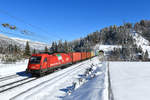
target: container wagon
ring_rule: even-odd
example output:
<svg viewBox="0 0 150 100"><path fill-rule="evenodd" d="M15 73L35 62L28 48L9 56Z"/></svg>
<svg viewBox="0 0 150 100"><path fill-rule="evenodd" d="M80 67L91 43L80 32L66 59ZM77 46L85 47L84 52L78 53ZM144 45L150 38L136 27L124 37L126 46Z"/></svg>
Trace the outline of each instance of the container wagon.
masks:
<svg viewBox="0 0 150 100"><path fill-rule="evenodd" d="M81 61L81 52L72 52L67 54L69 54L69 55L72 59L72 63L75 63Z"/></svg>

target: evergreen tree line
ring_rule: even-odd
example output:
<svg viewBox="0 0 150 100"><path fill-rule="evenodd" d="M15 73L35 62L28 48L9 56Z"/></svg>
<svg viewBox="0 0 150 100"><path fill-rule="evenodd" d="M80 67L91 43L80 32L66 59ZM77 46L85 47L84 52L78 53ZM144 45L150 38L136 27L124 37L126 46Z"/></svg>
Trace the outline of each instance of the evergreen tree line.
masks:
<svg viewBox="0 0 150 100"><path fill-rule="evenodd" d="M146 39L150 41L150 20L141 20L141 21L136 23L134 26L135 31L141 35Z"/></svg>
<svg viewBox="0 0 150 100"><path fill-rule="evenodd" d="M25 49L21 49L19 46L10 44L7 46L6 47L0 46L0 54L1 62L6 63L13 63L17 61L25 59L30 57L32 53L36 53L36 51L34 48L32 52L31 52L28 40L26 43Z"/></svg>
<svg viewBox="0 0 150 100"><path fill-rule="evenodd" d="M80 40L75 40L71 42L66 42L68 41L62 42L60 39L58 43L57 42L53 42L51 48L48 50L52 53L59 52L66 52L64 53L73 52L84 52L91 51L91 47L92 48L89 42L89 41L82 39L78 39Z"/></svg>
<svg viewBox="0 0 150 100"><path fill-rule="evenodd" d="M109 55L108 60L113 61L149 61L148 55L149 56L147 49L144 53L140 45L138 48L135 44L134 46L136 47L132 48L116 48L112 51L110 53L110 57Z"/></svg>

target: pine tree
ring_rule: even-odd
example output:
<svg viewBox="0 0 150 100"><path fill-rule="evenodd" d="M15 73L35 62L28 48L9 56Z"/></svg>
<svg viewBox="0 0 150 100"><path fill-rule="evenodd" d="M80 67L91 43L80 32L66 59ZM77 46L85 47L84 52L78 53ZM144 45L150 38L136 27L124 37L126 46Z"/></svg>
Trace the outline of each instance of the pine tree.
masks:
<svg viewBox="0 0 150 100"><path fill-rule="evenodd" d="M18 49L17 45L14 45L14 53L15 55L19 52Z"/></svg>
<svg viewBox="0 0 150 100"><path fill-rule="evenodd" d="M32 52L32 54L36 54L36 49L34 48Z"/></svg>
<svg viewBox="0 0 150 100"><path fill-rule="evenodd" d="M144 61L148 61L148 59L149 55L147 49L146 51L143 58L144 58Z"/></svg>
<svg viewBox="0 0 150 100"><path fill-rule="evenodd" d="M61 40L60 39L57 47L57 51L60 52L64 52L64 50L63 45Z"/></svg>
<svg viewBox="0 0 150 100"><path fill-rule="evenodd" d="M67 54L68 50L68 45L67 41L65 41L64 46L64 50Z"/></svg>
<svg viewBox="0 0 150 100"><path fill-rule="evenodd" d="M45 48L45 52L48 52L48 49L46 45Z"/></svg>
<svg viewBox="0 0 150 100"><path fill-rule="evenodd" d="M142 48L143 47L139 46L138 51L140 53L142 53Z"/></svg>
<svg viewBox="0 0 150 100"><path fill-rule="evenodd" d="M27 40L26 45L24 55L25 56L30 56L31 55L30 50L29 42Z"/></svg>
<svg viewBox="0 0 150 100"><path fill-rule="evenodd" d="M57 52L57 43L55 42L53 42L51 48L50 47L50 52L53 53Z"/></svg>
<svg viewBox="0 0 150 100"><path fill-rule="evenodd" d="M8 47L8 52L9 54L13 54L14 49L12 44L9 44Z"/></svg>
<svg viewBox="0 0 150 100"><path fill-rule="evenodd" d="M54 42L52 42L52 46L50 48L50 52L53 53L54 51Z"/></svg>

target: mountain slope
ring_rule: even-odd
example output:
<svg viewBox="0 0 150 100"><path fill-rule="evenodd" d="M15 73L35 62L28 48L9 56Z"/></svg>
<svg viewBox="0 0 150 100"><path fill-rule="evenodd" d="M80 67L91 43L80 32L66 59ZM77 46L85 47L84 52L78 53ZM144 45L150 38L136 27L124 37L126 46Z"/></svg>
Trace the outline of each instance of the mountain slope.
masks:
<svg viewBox="0 0 150 100"><path fill-rule="evenodd" d="M150 44L148 40L147 40L139 34L136 32L134 31L131 33L133 38L135 41L134 41L136 45L137 43L138 48L140 45L144 53L145 52L146 52L147 49L149 55L150 55L150 45L149 47ZM149 56L149 57L150 57L150 56Z"/></svg>
<svg viewBox="0 0 150 100"><path fill-rule="evenodd" d="M46 47L45 46L49 47L51 46L45 43L34 41L23 39L11 37L8 37L2 34L0 34L0 46L2 47L6 47L10 44L19 46L21 49L24 49L27 41L28 41L31 49L35 49L34 48L38 50L42 50Z"/></svg>

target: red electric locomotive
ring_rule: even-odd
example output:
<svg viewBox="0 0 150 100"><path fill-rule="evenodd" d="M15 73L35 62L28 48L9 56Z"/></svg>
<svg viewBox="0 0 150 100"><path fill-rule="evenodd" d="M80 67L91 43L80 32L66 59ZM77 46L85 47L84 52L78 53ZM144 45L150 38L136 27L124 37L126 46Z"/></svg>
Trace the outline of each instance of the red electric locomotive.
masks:
<svg viewBox="0 0 150 100"><path fill-rule="evenodd" d="M27 72L33 74L42 75L47 72L50 71L51 71L57 68L68 64L72 64L72 59L68 54L64 53L59 53L49 54L43 53L45 54L34 54L30 57L28 65Z"/></svg>

